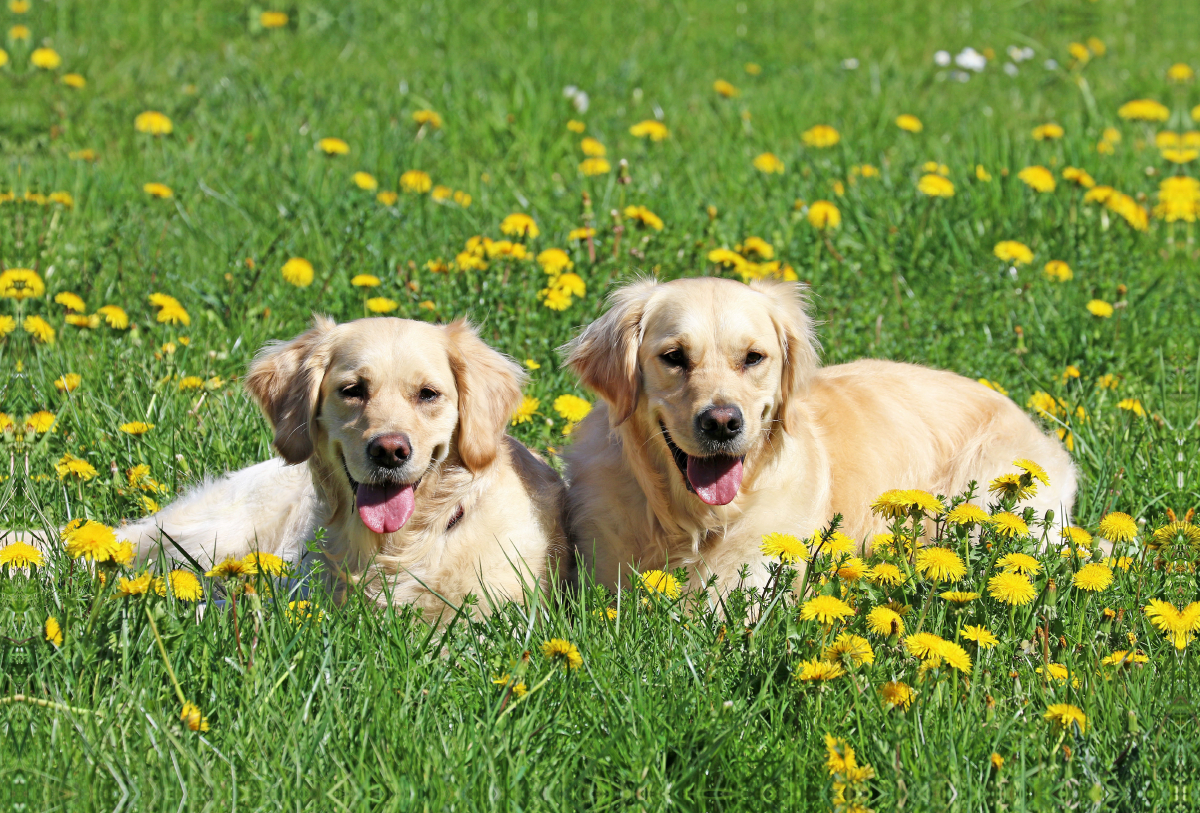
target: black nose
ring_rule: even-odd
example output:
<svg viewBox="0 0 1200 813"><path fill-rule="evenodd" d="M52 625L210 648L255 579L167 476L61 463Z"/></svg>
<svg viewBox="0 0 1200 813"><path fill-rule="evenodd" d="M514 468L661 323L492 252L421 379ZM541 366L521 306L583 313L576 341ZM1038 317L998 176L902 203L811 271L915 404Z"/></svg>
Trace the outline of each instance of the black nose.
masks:
<svg viewBox="0 0 1200 813"><path fill-rule="evenodd" d="M397 468L403 465L411 454L411 445L409 439L406 435L398 433L379 435L370 441L367 449L368 455L373 463L383 468Z"/></svg>
<svg viewBox="0 0 1200 813"><path fill-rule="evenodd" d="M716 441L727 441L739 435L742 430L744 423L742 412L737 406L712 406L702 411L696 419L699 430L706 437Z"/></svg>

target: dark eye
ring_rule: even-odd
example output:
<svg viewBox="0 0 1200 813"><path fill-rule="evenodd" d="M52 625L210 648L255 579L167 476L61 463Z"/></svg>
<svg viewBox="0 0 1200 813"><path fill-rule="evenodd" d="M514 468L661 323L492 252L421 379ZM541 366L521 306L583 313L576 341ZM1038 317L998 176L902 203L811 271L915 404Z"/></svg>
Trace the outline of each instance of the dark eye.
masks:
<svg viewBox="0 0 1200 813"><path fill-rule="evenodd" d="M343 387L339 391L340 396L344 399L349 400L357 400L365 398L367 393L367 388L364 382L359 381Z"/></svg>
<svg viewBox="0 0 1200 813"><path fill-rule="evenodd" d="M681 368L685 367L687 363L687 357L681 349L676 348L660 355L661 360L670 367Z"/></svg>
<svg viewBox="0 0 1200 813"><path fill-rule="evenodd" d="M745 366L749 367L754 366L761 362L764 358L763 354L752 351L747 353L745 360Z"/></svg>
<svg viewBox="0 0 1200 813"><path fill-rule="evenodd" d="M419 400L423 402L431 402L437 399L440 394L431 388L426 387L420 390L419 395Z"/></svg>

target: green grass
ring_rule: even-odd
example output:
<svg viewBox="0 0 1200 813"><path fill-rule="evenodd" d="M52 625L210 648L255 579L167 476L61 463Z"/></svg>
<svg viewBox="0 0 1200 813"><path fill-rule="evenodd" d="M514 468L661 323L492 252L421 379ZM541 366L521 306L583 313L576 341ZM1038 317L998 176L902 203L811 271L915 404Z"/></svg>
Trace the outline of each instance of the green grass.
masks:
<svg viewBox="0 0 1200 813"><path fill-rule="evenodd" d="M18 421L41 409L58 416L51 434L4 433L3 527L51 526L81 515L108 522L143 514L124 472L143 462L170 492L271 455L266 424L235 382L263 342L297 334L315 311L350 320L365 313L353 274L375 273L402 316L436 321L469 315L500 350L541 363L526 392L542 401L538 417L512 432L553 458L566 442L552 399L581 390L554 350L602 311L605 292L632 275L726 274L706 254L758 234L810 285L827 363L871 356L922 362L999 382L1020 405L1044 391L1070 405L1069 427L1081 480L1075 520L1090 531L1111 510L1145 520L1147 532L1199 504L1196 227L1156 220L1141 234L1060 177L1055 193L1036 195L1015 176L1026 165L1079 166L1152 209L1164 174L1196 175L1197 161L1175 168L1157 154L1154 131L1193 129L1200 84L1168 84L1167 66L1196 59L1196 18L1172 2L918 3L616 4L292 3L286 29L262 31L257 8L231 3L35 2L27 15L1 14L32 29L30 42L5 38L10 62L0 70L0 192L70 192L74 206L0 203L0 266L37 269L47 295L0 306L0 315L43 315L58 331L54 345L37 344L19 327L0 341L0 410ZM826 633L780 593L732 596L721 609L584 590L432 631L405 610L315 598L324 620L293 625L278 601L239 599L237 644L228 605L115 598L79 565L0 575L0 698L0 738L0 799L32 809L203 808L808 809L831 807L823 735L844 737L877 775L865 785L872 809L1182 808L1200 783L1195 741L1196 643L1179 653L1141 612L1149 597L1184 605L1200 597L1193 551L1182 544L1151 556L1091 602L1069 586L1074 563L1047 555L1035 602L1011 616L988 597L955 616L924 580L890 591L949 639L959 622L988 624L1002 644L973 658L970 678L944 667L918 681L918 662L874 635L876 665L816 687L791 679L800 661L818 657ZM531 249L568 248L588 293L559 314L538 301L547 278L534 262L495 263L485 272L432 273L425 262L452 259L473 234L498 238L501 218L519 210L533 215L542 230ZM468 209L408 194L385 207L349 179L364 170L390 190L412 168L473 197ZM128 311L130 330L72 328L52 297L63 290ZM933 64L934 50L993 47L999 57L964 85ZM583 179L572 117L606 145L614 173ZM661 233L628 226L615 257L611 210L642 203L666 222ZM181 691L210 717L209 732L188 732L148 614L152 614ZM844 218L827 245L794 203L833 200ZM999 552L1035 543L971 547L965 589L983 590ZM935 201L916 192L923 162L948 164L956 195ZM1134 97L1168 104L1169 126L1121 121L1116 109ZM598 232L596 263L566 235L582 223L581 193L591 194ZM553 673L539 646L555 636L579 646L583 668ZM1087 733L1063 733L1041 718L1048 705L1063 701L1087 712ZM1132 637L1151 661L1117 676L1098 661ZM882 710L876 687L895 678L919 689L910 711ZM157 324L148 293L174 295L191 314L189 327ZM1094 35L1109 49L1082 68L1042 66ZM1005 238L1028 243L1036 258L1012 276L991 250ZM168 114L175 132L161 139L134 132L133 117L149 108ZM285 283L278 269L293 255L312 261L317 281L302 290ZM520 669L527 686L551 678L517 707L493 678ZM799 134L818 122L836 126L843 138L833 149L805 148ZM660 144L635 139L628 127L660 112L672 135ZM53 466L68 452L98 470L88 482L61 481ZM865 636L864 611L888 596L859 583L851 631ZM45 43L64 58L53 73L29 68L29 51ZM1010 43L1037 50L1015 78L1000 70ZM1049 683L1034 670L1048 660L1071 668L1079 687ZM788 171L764 177L750 163L762 151L776 152ZM417 137L412 112L435 108L446 123ZM350 155L328 158L313 148L326 135L346 139ZM1075 279L1052 283L1040 270L1052 258L1068 262ZM1062 141L1034 142L1031 129L1050 120L1066 128ZM52 614L66 629L61 649L45 643L41 625ZM561 93L571 83L590 94L590 110L578 114ZM1106 126L1123 133L1112 156L1094 150ZM904 134L892 122L900 112L920 116L924 132ZM1108 321L1084 309L1094 297L1121 305ZM179 391L180 376L223 379L210 389ZM84 379L73 393L58 392L53 381L71 371ZM882 174L850 183L851 167L870 163ZM135 419L155 426L138 438L116 428ZM169 201L141 192L147 181L172 187ZM88 79L80 91L55 81L68 70ZM712 92L721 77L742 91L734 100ZM631 183L616 183L619 159L628 159ZM86 147L99 154L94 164L68 157ZM1136 397L1146 418L1116 406ZM1102 607L1124 611L1103 627ZM619 605L615 623L595 613Z"/></svg>

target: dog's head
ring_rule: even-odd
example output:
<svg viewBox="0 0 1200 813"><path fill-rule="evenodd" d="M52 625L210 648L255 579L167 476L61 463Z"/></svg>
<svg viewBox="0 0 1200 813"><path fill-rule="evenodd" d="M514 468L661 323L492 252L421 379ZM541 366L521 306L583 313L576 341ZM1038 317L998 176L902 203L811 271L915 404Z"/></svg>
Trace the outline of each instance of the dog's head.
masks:
<svg viewBox="0 0 1200 813"><path fill-rule="evenodd" d="M607 401L614 425L636 417L668 450L687 488L709 505L725 505L736 497L742 481L744 460L764 449L774 425L789 431L800 417L799 403L818 362L811 322L804 309L803 287L791 283L761 281L745 284L718 278L693 278L661 284L651 280L638 281L614 293L610 311L587 328L568 348L568 360L585 384Z"/></svg>
<svg viewBox="0 0 1200 813"><path fill-rule="evenodd" d="M274 429L274 445L283 458L294 465L316 457L353 499L363 524L378 534L398 531L414 512L417 488L423 476L453 454L474 473L489 466L497 456L509 418L519 403L524 374L518 366L482 342L469 324L460 320L444 327L395 318L367 318L340 325L318 316L311 329L291 341L264 348L251 367L245 385L262 407Z"/></svg>

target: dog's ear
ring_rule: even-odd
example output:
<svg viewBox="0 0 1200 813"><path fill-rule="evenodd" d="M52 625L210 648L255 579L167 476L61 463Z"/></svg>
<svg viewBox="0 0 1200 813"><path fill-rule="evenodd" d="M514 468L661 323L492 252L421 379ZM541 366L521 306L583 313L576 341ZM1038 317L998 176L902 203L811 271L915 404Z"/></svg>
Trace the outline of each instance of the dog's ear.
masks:
<svg viewBox="0 0 1200 813"><path fill-rule="evenodd" d="M266 346L253 361L244 382L247 389L260 405L274 429L274 447L290 465L306 461L314 452L310 423L316 411L320 388L329 359L329 355L325 340L336 324L328 318L315 316L310 329L293 340Z"/></svg>
<svg viewBox="0 0 1200 813"><path fill-rule="evenodd" d="M819 365L818 348L812 321L807 312L806 285L795 283L761 279L750 282L751 288L769 297L771 318L780 345L783 350L783 371L781 385L779 414L785 431L792 431L800 419L799 406Z"/></svg>
<svg viewBox="0 0 1200 813"><path fill-rule="evenodd" d="M514 362L482 341L473 327L464 320L458 320L445 327L448 343L448 353L458 392L458 428L457 451L464 465L474 473L493 463L497 455L511 417L521 403L521 389L526 377L525 371Z"/></svg>
<svg viewBox="0 0 1200 813"><path fill-rule="evenodd" d="M641 379L638 361L638 353L642 338L642 324L646 306L658 284L654 279L644 279L619 289L611 296L609 310L565 347L567 363L574 369L585 386L599 394L610 406L613 425L620 425L632 415L640 393Z"/></svg>

